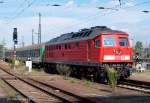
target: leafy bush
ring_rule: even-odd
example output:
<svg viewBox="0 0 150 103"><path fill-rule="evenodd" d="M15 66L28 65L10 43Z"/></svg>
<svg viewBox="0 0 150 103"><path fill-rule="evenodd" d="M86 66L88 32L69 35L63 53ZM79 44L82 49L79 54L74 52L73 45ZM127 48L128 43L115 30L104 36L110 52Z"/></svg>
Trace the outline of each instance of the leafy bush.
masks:
<svg viewBox="0 0 150 103"><path fill-rule="evenodd" d="M17 68L23 65L24 64L19 61L13 58L10 63L11 68L14 68L14 66Z"/></svg>
<svg viewBox="0 0 150 103"><path fill-rule="evenodd" d="M15 58L11 59L10 63L10 67L13 68L14 68L15 64L15 59L13 59Z"/></svg>
<svg viewBox="0 0 150 103"><path fill-rule="evenodd" d="M107 70L108 82L112 89L112 92L115 92L115 90L117 83L117 72L114 68L110 68Z"/></svg>
<svg viewBox="0 0 150 103"><path fill-rule="evenodd" d="M58 64L57 64L56 68L59 74L64 76L65 78L66 80L69 75L70 75L71 71L70 67L66 65Z"/></svg>
<svg viewBox="0 0 150 103"><path fill-rule="evenodd" d="M84 80L84 84L88 87L92 85L94 83L92 81L88 80Z"/></svg>

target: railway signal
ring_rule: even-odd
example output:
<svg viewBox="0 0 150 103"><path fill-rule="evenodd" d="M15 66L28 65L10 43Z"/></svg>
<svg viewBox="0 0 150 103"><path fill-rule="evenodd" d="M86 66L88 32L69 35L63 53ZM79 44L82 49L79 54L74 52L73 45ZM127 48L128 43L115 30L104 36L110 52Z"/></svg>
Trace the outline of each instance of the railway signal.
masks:
<svg viewBox="0 0 150 103"><path fill-rule="evenodd" d="M13 35L14 48L13 58L13 62L14 70L15 70L16 56L16 46L18 42L17 37L17 28L14 28Z"/></svg>
<svg viewBox="0 0 150 103"><path fill-rule="evenodd" d="M14 28L13 34L13 38L14 44L17 44L18 43L17 38L17 28Z"/></svg>

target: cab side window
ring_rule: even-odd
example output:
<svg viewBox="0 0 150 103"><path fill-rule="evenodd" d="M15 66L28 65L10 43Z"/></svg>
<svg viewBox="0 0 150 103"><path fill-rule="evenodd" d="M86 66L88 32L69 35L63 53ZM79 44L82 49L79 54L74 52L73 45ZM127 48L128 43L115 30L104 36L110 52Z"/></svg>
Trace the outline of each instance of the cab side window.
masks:
<svg viewBox="0 0 150 103"><path fill-rule="evenodd" d="M100 46L100 40L95 40L94 45L95 48L99 48Z"/></svg>

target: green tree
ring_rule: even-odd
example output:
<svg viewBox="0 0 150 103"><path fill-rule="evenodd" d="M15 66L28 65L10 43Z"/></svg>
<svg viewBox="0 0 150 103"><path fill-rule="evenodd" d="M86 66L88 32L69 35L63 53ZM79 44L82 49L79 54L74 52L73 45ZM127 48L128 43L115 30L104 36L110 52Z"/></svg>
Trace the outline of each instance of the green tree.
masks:
<svg viewBox="0 0 150 103"><path fill-rule="evenodd" d="M143 45L141 41L137 41L135 45L135 48L134 53L138 52L140 55L141 55L143 47Z"/></svg>
<svg viewBox="0 0 150 103"><path fill-rule="evenodd" d="M56 67L57 70L59 74L64 76L64 79L67 79L69 76L71 72L71 70L70 66L61 64L57 64Z"/></svg>

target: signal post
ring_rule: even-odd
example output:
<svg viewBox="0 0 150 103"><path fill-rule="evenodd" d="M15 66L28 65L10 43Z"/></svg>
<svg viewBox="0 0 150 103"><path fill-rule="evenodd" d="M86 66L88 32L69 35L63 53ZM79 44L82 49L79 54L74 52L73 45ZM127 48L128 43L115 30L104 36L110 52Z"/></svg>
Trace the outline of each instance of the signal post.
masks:
<svg viewBox="0 0 150 103"><path fill-rule="evenodd" d="M15 69L16 57L16 46L18 42L17 37L17 28L14 28L13 35L14 48L13 57L13 63L14 61L13 67L14 65L14 71Z"/></svg>

